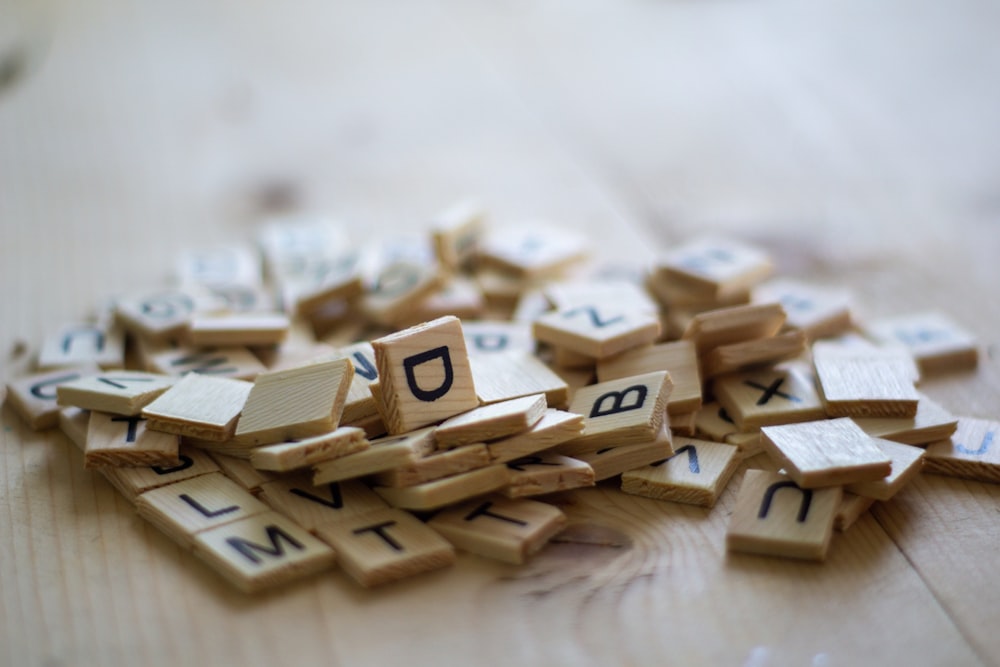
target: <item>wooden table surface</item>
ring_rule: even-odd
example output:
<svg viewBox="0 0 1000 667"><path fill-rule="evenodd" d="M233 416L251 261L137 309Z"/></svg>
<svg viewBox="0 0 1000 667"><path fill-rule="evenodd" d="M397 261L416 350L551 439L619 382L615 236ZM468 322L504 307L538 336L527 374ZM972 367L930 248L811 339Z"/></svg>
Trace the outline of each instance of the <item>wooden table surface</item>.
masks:
<svg viewBox="0 0 1000 667"><path fill-rule="evenodd" d="M1000 3L985 1L713 1L371 2L23 2L0 6L0 350L5 378L19 371L45 331L82 317L105 296L129 287L163 285L178 249L250 239L258 222L274 211L328 212L350 223L356 239L415 227L440 208L471 192L488 203L496 224L542 218L589 232L602 256L641 264L661 248L704 231L737 235L772 251L781 273L856 289L861 317L940 307L980 337L984 352L979 370L927 382L924 390L959 415L1000 418L1000 368L995 347L1000 320L1000 88ZM724 534L734 499L732 486L712 511L626 496L610 485L570 495L568 510L582 541L554 545L519 569L466 555L451 569L367 592L336 572L257 597L244 596L149 525L101 478L84 470L77 450L57 431L33 433L5 406L0 435L0 665L367 664L1000 665L999 487L927 474L836 539L824 565L724 553Z"/></svg>

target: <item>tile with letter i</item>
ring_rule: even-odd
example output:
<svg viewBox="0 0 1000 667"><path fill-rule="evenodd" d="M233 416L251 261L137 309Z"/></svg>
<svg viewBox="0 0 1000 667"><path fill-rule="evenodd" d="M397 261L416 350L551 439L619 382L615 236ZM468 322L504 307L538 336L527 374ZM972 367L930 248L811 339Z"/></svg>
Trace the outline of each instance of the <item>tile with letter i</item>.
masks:
<svg viewBox="0 0 1000 667"><path fill-rule="evenodd" d="M527 456L506 463L509 473L508 485L502 489L501 493L510 498L516 498L541 495L571 489L594 486L596 482L594 469L586 462L569 457L547 453Z"/></svg>
<svg viewBox="0 0 1000 667"><path fill-rule="evenodd" d="M105 327L100 325L81 323L64 327L45 337L39 355L37 365L40 370L44 370L92 364L106 370L123 368L124 364L125 344L124 332L116 325Z"/></svg>
<svg viewBox="0 0 1000 667"><path fill-rule="evenodd" d="M180 461L177 465L142 467L141 468L108 466L99 469L100 473L128 500L134 503L137 496L145 491L213 472L219 472L220 468L208 455L195 448L182 446L178 456Z"/></svg>
<svg viewBox="0 0 1000 667"><path fill-rule="evenodd" d="M741 458L736 447L726 444L677 436L674 440L674 454L669 458L654 462L647 466L625 472L622 476L622 490L627 493L662 500L709 507L713 507L738 466Z"/></svg>
<svg viewBox="0 0 1000 667"><path fill-rule="evenodd" d="M625 445L605 446L591 452L580 453L575 456L591 466L594 471L595 481L601 481L619 475L627 471L644 466L656 461L669 457L674 454L671 432L665 423L655 439L645 442Z"/></svg>
<svg viewBox="0 0 1000 667"><path fill-rule="evenodd" d="M825 419L825 409L810 379L795 369L775 369L748 372L721 376L713 381L713 393L741 432L763 426Z"/></svg>
<svg viewBox="0 0 1000 667"><path fill-rule="evenodd" d="M451 315L377 339L372 342L381 386L382 401L386 411L386 426L391 434L404 433L448 418L479 406L460 321Z"/></svg>
<svg viewBox="0 0 1000 667"><path fill-rule="evenodd" d="M827 414L832 417L915 417L919 398L914 383L918 378L918 372L911 356L902 349L867 348L862 346L846 347L838 344L820 341L812 346L813 362L821 397L826 407Z"/></svg>
<svg viewBox="0 0 1000 667"><path fill-rule="evenodd" d="M6 386L7 392L7 400L33 431L56 428L61 408L57 401L57 386L78 380L97 371L96 366L87 366L74 369L63 369L21 377L9 382Z"/></svg>
<svg viewBox="0 0 1000 667"><path fill-rule="evenodd" d="M280 478L262 485L259 499L274 509L312 532L321 525L332 523L388 507L384 501L361 481L354 480L313 485L308 474L299 474Z"/></svg>
<svg viewBox="0 0 1000 667"><path fill-rule="evenodd" d="M253 385L240 380L191 374L184 377L143 409L142 416L147 419L147 427L154 430L215 442L225 442L233 436L238 419Z"/></svg>
<svg viewBox="0 0 1000 667"><path fill-rule="evenodd" d="M757 303L780 303L787 314L786 326L802 330L810 341L840 335L848 332L852 326L851 308L852 300L849 290L809 284L789 279L775 279L758 286L753 291L752 302Z"/></svg>
<svg viewBox="0 0 1000 667"><path fill-rule="evenodd" d="M910 351L924 374L937 374L951 371L975 369L978 363L978 349L975 338L949 317L939 312L926 312L899 317L882 319L868 323L865 328L869 335L882 344L891 345L903 345Z"/></svg>
<svg viewBox="0 0 1000 667"><path fill-rule="evenodd" d="M827 555L834 522L841 503L842 489L838 487L819 489L803 489L787 477L778 473L750 469L746 471L739 489L726 536L727 549L731 551L770 555L809 560L823 561Z"/></svg>
<svg viewBox="0 0 1000 667"><path fill-rule="evenodd" d="M565 407L569 401L569 386L566 380L547 366L532 353L520 350L484 355L470 355L470 362L479 401L485 405L511 399L540 393L545 394L548 406L555 408Z"/></svg>
<svg viewBox="0 0 1000 667"><path fill-rule="evenodd" d="M655 312L629 309L613 303L591 303L541 315L533 322L533 334L536 339L587 357L602 359L654 341L659 337L661 326L659 318Z"/></svg>
<svg viewBox="0 0 1000 667"><path fill-rule="evenodd" d="M668 413L672 415L688 413L700 409L702 405L702 384L696 347L692 341L684 340L639 347L597 362L597 378L599 382L622 378L657 370L669 371L674 386L667 403Z"/></svg>
<svg viewBox="0 0 1000 667"><path fill-rule="evenodd" d="M891 473L891 459L884 449L849 418L836 419L766 427L761 428L761 443L764 449L775 462L783 467L789 476L804 488L813 488L881 480Z"/></svg>
<svg viewBox="0 0 1000 667"><path fill-rule="evenodd" d="M456 561L454 547L439 534L405 511L386 508L317 527L317 535L336 550L342 569L362 586L372 587L418 574L450 566Z"/></svg>
<svg viewBox="0 0 1000 667"><path fill-rule="evenodd" d="M177 382L177 378L137 371L120 370L103 372L98 374L86 376L59 386L56 391L59 404L129 416L139 414L144 407L171 387Z"/></svg>
<svg viewBox="0 0 1000 667"><path fill-rule="evenodd" d="M455 506L437 514L426 524L442 535L457 548L475 554L513 564L523 564L532 555L538 552L551 538L562 530L567 521L564 513L555 506L532 500L521 499L515 500L493 496Z"/></svg>
<svg viewBox="0 0 1000 667"><path fill-rule="evenodd" d="M537 424L547 409L546 400L544 394L538 394L482 406L448 419L435 429L435 437L439 449L446 449L453 446L492 441L527 431Z"/></svg>
<svg viewBox="0 0 1000 667"><path fill-rule="evenodd" d="M152 466L161 466L170 467L180 463L179 456L180 438L175 435L148 430L145 425L145 419L139 416L124 416L95 411L91 410L84 451L84 468L96 468L108 465L133 467Z"/></svg>
<svg viewBox="0 0 1000 667"><path fill-rule="evenodd" d="M733 294L737 294L751 288L769 276L773 269L772 263L766 254L753 246L731 239L704 237L684 244L670 251L657 261L654 274L659 280L709 295L715 299L721 299Z"/></svg>
<svg viewBox="0 0 1000 667"><path fill-rule="evenodd" d="M202 349L193 347L183 347L155 352L150 355L149 366L152 371L169 375L180 376L195 373L208 376L252 380L259 374L268 370L246 347L233 346L231 347Z"/></svg>
<svg viewBox="0 0 1000 667"><path fill-rule="evenodd" d="M378 381L378 373L375 363L374 350L369 342L360 342L340 348L339 353L348 359L354 367L354 373L344 406L341 418L342 423L349 424L366 419L379 413L368 385Z"/></svg>
<svg viewBox="0 0 1000 667"><path fill-rule="evenodd" d="M459 201L432 218L431 227L432 239L435 255L439 263L449 271L456 272L469 264L475 254L486 223L487 213L482 204L472 199Z"/></svg>
<svg viewBox="0 0 1000 667"><path fill-rule="evenodd" d="M336 561L335 551L289 519L273 511L268 511L197 533L194 544L194 554L215 569L239 589L248 593L282 585L330 568Z"/></svg>
<svg viewBox="0 0 1000 667"><path fill-rule="evenodd" d="M994 483L1000 482L1000 422L989 420L961 417L957 429L952 438L931 444L926 448L925 465L926 472Z"/></svg>

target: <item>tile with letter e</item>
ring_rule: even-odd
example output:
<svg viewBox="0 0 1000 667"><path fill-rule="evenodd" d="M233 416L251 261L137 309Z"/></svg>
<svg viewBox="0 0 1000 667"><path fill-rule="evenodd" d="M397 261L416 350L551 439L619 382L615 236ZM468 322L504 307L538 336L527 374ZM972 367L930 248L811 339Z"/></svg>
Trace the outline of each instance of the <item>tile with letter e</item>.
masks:
<svg viewBox="0 0 1000 667"><path fill-rule="evenodd" d="M922 448L881 439L875 439L876 443L891 459L891 473L883 479L867 482L850 484L844 487L846 492L883 501L889 500L921 472L925 453Z"/></svg>
<svg viewBox="0 0 1000 667"><path fill-rule="evenodd" d="M668 252L655 263L654 275L661 281L711 296L715 299L722 299L733 294L739 294L754 286L769 276L773 269L772 263L766 254L754 246L731 239L705 237L688 242Z"/></svg>
<svg viewBox="0 0 1000 667"><path fill-rule="evenodd" d="M574 456L592 467L596 481L600 481L649 464L673 455L672 435L665 423L655 439L646 442L623 445L605 446L591 452L584 452Z"/></svg>
<svg viewBox="0 0 1000 667"><path fill-rule="evenodd" d="M124 364L125 344L124 333L120 327L114 325L107 327L96 324L81 323L66 326L45 337L40 350L37 363L39 369L44 370L93 364L105 370L122 368Z"/></svg>
<svg viewBox="0 0 1000 667"><path fill-rule="evenodd" d="M190 548L197 533L234 521L270 511L269 507L220 472L214 472L177 482L144 492L137 497L135 502L137 513L179 544Z"/></svg>
<svg viewBox="0 0 1000 667"><path fill-rule="evenodd" d="M536 339L587 357L602 359L654 341L659 337L661 325L659 318L655 312L632 310L613 302L609 303L591 303L540 315L533 323L533 334Z"/></svg>
<svg viewBox="0 0 1000 667"><path fill-rule="evenodd" d="M419 510L432 510L467 499L483 495L498 490L506 485L510 479L506 465L496 464L483 468L409 487L374 487L375 492L391 505L402 509Z"/></svg>
<svg viewBox="0 0 1000 667"><path fill-rule="evenodd" d="M433 517L427 525L442 535L458 549L475 554L513 564L523 564L532 555L536 553L555 535L563 529L567 521L565 514L555 506L533 500L519 499L515 500L496 496L491 496L444 510Z"/></svg>
<svg viewBox="0 0 1000 667"><path fill-rule="evenodd" d="M226 378L204 376L193 373L184 377L143 409L142 416L148 420L146 428L214 442L223 442L229 440L235 432L237 421L253 385L244 381Z"/></svg>
<svg viewBox="0 0 1000 667"><path fill-rule="evenodd" d="M923 373L928 375L960 370L974 370L978 363L978 347L974 337L948 316L938 312L924 312L903 316L876 320L866 324L865 329L878 342L888 345L903 345L910 351Z"/></svg>
<svg viewBox="0 0 1000 667"><path fill-rule="evenodd" d="M926 448L925 465L926 472L940 474L993 483L1000 482L1000 422L989 420L961 417L957 429L952 438L931 444Z"/></svg>
<svg viewBox="0 0 1000 667"><path fill-rule="evenodd" d="M924 445L951 437L958 425L958 419L947 410L924 394L918 392L919 398L916 415L909 418L855 418L855 422L867 433L872 436L910 445Z"/></svg>
<svg viewBox="0 0 1000 667"><path fill-rule="evenodd" d="M388 507L386 503L363 483L357 480L313 485L308 474L299 474L280 478L262 485L260 499L279 512L311 531L324 524L332 523Z"/></svg>
<svg viewBox="0 0 1000 667"><path fill-rule="evenodd" d="M213 472L219 472L220 468L208 455L195 448L182 446L178 456L180 461L177 465L144 467L140 468L107 466L99 470L110 483L131 502L135 502L136 497L145 491Z"/></svg>
<svg viewBox="0 0 1000 667"><path fill-rule="evenodd" d="M501 463L514 460L555 446L579 436L583 430L584 420L583 416L579 414L548 408L539 421L527 431L504 439L494 441L487 444L492 463Z"/></svg>
<svg viewBox="0 0 1000 667"><path fill-rule="evenodd" d="M545 396L541 393L482 406L448 419L435 429L435 437L439 449L446 449L453 446L492 441L527 431L541 419L547 408Z"/></svg>
<svg viewBox="0 0 1000 667"><path fill-rule="evenodd" d="M74 369L63 369L24 376L11 381L6 385L7 393L7 400L33 431L42 430L56 427L61 408L57 401L57 386L78 380L97 371L93 365Z"/></svg>
<svg viewBox="0 0 1000 667"><path fill-rule="evenodd" d="M868 348L861 346L846 346L821 341L812 346L813 362L821 397L830 417L915 417L919 398L914 383L918 378L918 372L911 356L901 349Z"/></svg>
<svg viewBox="0 0 1000 667"><path fill-rule="evenodd" d="M313 483L317 485L359 477L406 465L435 451L433 428L429 427L405 434L372 440L369 447L359 452L315 464L313 468Z"/></svg>
<svg viewBox="0 0 1000 667"><path fill-rule="evenodd" d="M268 370L246 347L238 346L220 348L207 348L183 347L155 352L150 355L149 366L152 371L175 376L182 376L192 373L208 376L253 380L258 374Z"/></svg>
<svg viewBox="0 0 1000 667"><path fill-rule="evenodd" d="M825 419L825 409L810 378L794 368L753 371L721 376L713 381L713 393L741 432L763 426Z"/></svg>
<svg viewBox="0 0 1000 667"><path fill-rule="evenodd" d="M299 440L255 447L250 452L250 460L253 466L259 469L280 472L286 472L356 453L367 449L370 445L363 428L342 426L328 433Z"/></svg>
<svg viewBox="0 0 1000 667"><path fill-rule="evenodd" d="M280 313L238 313L225 315L193 315L188 324L185 338L189 344L200 347L209 346L256 346L277 345L284 341L288 335L290 327L290 321L287 315Z"/></svg>
<svg viewBox="0 0 1000 667"><path fill-rule="evenodd" d="M683 333L682 340L692 340L701 356L713 348L775 336L786 321L785 310L778 304L755 304L716 309L697 314L691 319Z"/></svg>
<svg viewBox="0 0 1000 667"><path fill-rule="evenodd" d="M566 456L543 453L544 454L526 456L506 463L509 473L509 484L500 491L509 498L534 496L583 487L594 486L596 482L594 469L586 462Z"/></svg>
<svg viewBox="0 0 1000 667"><path fill-rule="evenodd" d="M700 409L702 405L702 384L696 347L692 341L683 340L640 347L597 362L597 380L603 382L658 370L669 371L674 386L667 403L668 413L672 415L688 413Z"/></svg>
<svg viewBox="0 0 1000 667"><path fill-rule="evenodd" d="M447 316L372 341L387 420L386 425L391 434L404 433L448 418L476 407L479 403L460 321L452 316Z"/></svg>
<svg viewBox="0 0 1000 667"><path fill-rule="evenodd" d="M818 339L840 335L850 330L852 326L851 308L852 299L849 291L839 288L810 284L795 280L782 278L771 280L758 286L753 290L752 301L756 303L780 303L787 315L786 326L803 331L809 340L813 341Z"/></svg>
<svg viewBox="0 0 1000 667"><path fill-rule="evenodd" d="M778 473L749 469L744 475L736 500L726 536L727 550L734 551L820 561L825 559L829 547L834 521L840 506L843 490L839 487L820 489L802 489L790 478Z"/></svg>
<svg viewBox="0 0 1000 667"><path fill-rule="evenodd" d="M279 586L330 568L336 561L335 551L289 519L273 511L269 511L198 533L195 538L194 553L238 588L248 593Z"/></svg>
<svg viewBox="0 0 1000 667"><path fill-rule="evenodd" d="M153 374L139 371L116 370L104 372L88 376L60 385L56 391L59 404L129 416L139 414L142 408L154 400L177 382L177 377Z"/></svg>
<svg viewBox="0 0 1000 667"><path fill-rule="evenodd" d="M354 368L354 373L344 406L341 418L342 423L351 424L378 414L377 408L368 385L378 381L378 373L375 363L374 350L369 342L358 342L339 349L339 353L350 361Z"/></svg>
<svg viewBox="0 0 1000 667"><path fill-rule="evenodd" d="M84 468L96 468L107 465L132 467L155 466L171 467L180 463L179 456L180 438L175 435L147 430L143 417L115 415L92 410L90 414L84 451Z"/></svg>
<svg viewBox="0 0 1000 667"><path fill-rule="evenodd" d="M436 532L405 511L388 508L320 526L317 530L319 537L333 547L339 555L340 563L345 572L361 585L371 587L452 565L455 560L455 551L451 544Z"/></svg>
<svg viewBox="0 0 1000 667"><path fill-rule="evenodd" d="M709 507L713 507L738 466L741 459L735 446L721 443L682 437L674 437L674 453L670 458L654 462L647 466L625 472L622 476L622 490L627 493L662 500Z"/></svg>
<svg viewBox="0 0 1000 667"><path fill-rule="evenodd" d="M764 449L774 461L783 467L789 476L804 488L813 488L881 480L891 473L891 458L877 442L863 431L850 418L842 418L776 426L762 427L761 432L761 443Z"/></svg>
<svg viewBox="0 0 1000 667"><path fill-rule="evenodd" d="M545 394L548 406L556 408L565 407L569 400L569 386L565 379L547 366L532 353L520 350L484 355L470 355L470 363L479 400L485 405L511 399L540 393Z"/></svg>

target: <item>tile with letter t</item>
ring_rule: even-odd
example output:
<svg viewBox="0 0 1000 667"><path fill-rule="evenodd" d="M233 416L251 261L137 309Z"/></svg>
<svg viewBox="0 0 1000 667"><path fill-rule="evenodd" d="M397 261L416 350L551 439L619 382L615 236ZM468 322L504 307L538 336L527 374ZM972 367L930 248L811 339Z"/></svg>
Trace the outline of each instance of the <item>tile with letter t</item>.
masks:
<svg viewBox="0 0 1000 667"><path fill-rule="evenodd" d="M125 342L124 333L121 328L115 325L107 327L96 324L81 323L64 327L45 337L39 355L37 365L39 369L44 370L91 364L97 365L106 370L123 368L124 364Z"/></svg>
<svg viewBox="0 0 1000 667"><path fill-rule="evenodd" d="M178 381L176 377L154 374L138 371L119 370L104 372L88 376L60 385L56 391L59 404L129 416L139 414L144 407L166 391Z"/></svg>
<svg viewBox="0 0 1000 667"><path fill-rule="evenodd" d="M764 426L825 419L825 409L810 379L794 368L753 371L722 376L714 380L713 391L718 401L724 408L739 430L747 431Z"/></svg>
<svg viewBox="0 0 1000 667"><path fill-rule="evenodd" d="M156 351L149 355L149 368L153 371L170 375L181 376L193 373L209 376L253 380L258 374L268 370L246 347L238 346L220 348L207 348L185 347Z"/></svg>
<svg viewBox="0 0 1000 667"><path fill-rule="evenodd" d="M74 369L64 369L29 375L15 379L6 385L8 402L31 428L36 431L57 427L61 407L57 401L58 386L78 380L97 371L96 366L86 366Z"/></svg>
<svg viewBox="0 0 1000 667"><path fill-rule="evenodd" d="M448 418L479 406L460 321L452 316L446 316L372 341L379 375L382 399L387 419L386 426L391 434L404 433Z"/></svg>
<svg viewBox="0 0 1000 667"><path fill-rule="evenodd" d="M405 511L387 508L317 527L317 535L337 551L342 569L362 586L371 587L452 565L455 561L455 551L451 544L436 532Z"/></svg>
<svg viewBox="0 0 1000 667"><path fill-rule="evenodd" d="M159 466L168 467L180 464L179 454L180 438L175 435L147 430L143 417L135 416L121 416L92 410L90 414L84 451L84 468L95 468L107 465L135 467L148 466Z"/></svg>
<svg viewBox="0 0 1000 667"><path fill-rule="evenodd" d="M136 497L145 491L213 472L219 472L220 468L208 455L195 448L182 446L178 456L180 463L172 466L130 467L107 466L99 469L106 479L130 502L135 502Z"/></svg>
<svg viewBox="0 0 1000 667"><path fill-rule="evenodd" d="M515 500L493 496L455 506L437 514L426 524L442 535L458 549L513 564L523 564L529 557L537 552L566 525L566 515L555 506L532 500L521 499Z"/></svg>
<svg viewBox="0 0 1000 667"><path fill-rule="evenodd" d="M144 408L142 414L147 420L147 427L154 430L215 442L224 442L230 439L235 431L237 421L253 386L251 383L233 379L189 374L181 379L169 389Z"/></svg>
<svg viewBox="0 0 1000 667"><path fill-rule="evenodd" d="M361 481L354 480L313 485L308 474L299 474L280 478L262 485L260 499L279 512L311 531L324 524L332 523L388 507L384 501Z"/></svg>
<svg viewBox="0 0 1000 667"><path fill-rule="evenodd" d="M713 507L741 461L736 446L714 442L677 436L674 440L674 453L670 458L658 461L646 466L625 472L622 476L622 490L627 493L662 500L709 507Z"/></svg>
<svg viewBox="0 0 1000 667"><path fill-rule="evenodd" d="M744 475L735 503L726 536L727 550L732 551L823 561L827 555L835 519L841 505L842 489L838 487L819 489L801 489L794 481L779 473L750 469Z"/></svg>
<svg viewBox="0 0 1000 667"><path fill-rule="evenodd" d="M269 511L200 532L195 536L194 553L224 576L239 589L248 593L282 585L332 567L336 559L335 553L330 547L290 520L275 512Z"/></svg>
<svg viewBox="0 0 1000 667"><path fill-rule="evenodd" d="M1000 422L991 420L977 419L961 417L957 429L952 438L931 444L926 448L925 468L927 472L952 476L992 483L1000 482Z"/></svg>
<svg viewBox="0 0 1000 667"><path fill-rule="evenodd" d="M533 322L533 333L536 339L587 357L603 359L636 347L653 342L659 337L661 326L659 318L655 312L632 310L612 302L608 303L592 303L544 314Z"/></svg>
<svg viewBox="0 0 1000 667"><path fill-rule="evenodd" d="M866 331L880 343L903 345L911 352L922 372L929 375L959 370L974 370L978 363L978 348L975 338L949 317L939 312L926 312L904 316L877 320L866 324Z"/></svg>

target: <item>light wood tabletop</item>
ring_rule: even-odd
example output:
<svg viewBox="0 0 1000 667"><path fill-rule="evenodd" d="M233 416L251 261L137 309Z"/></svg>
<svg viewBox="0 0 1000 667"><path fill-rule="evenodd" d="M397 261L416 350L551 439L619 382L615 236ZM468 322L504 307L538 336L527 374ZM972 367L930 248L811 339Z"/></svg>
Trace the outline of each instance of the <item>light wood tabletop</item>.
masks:
<svg viewBox="0 0 1000 667"><path fill-rule="evenodd" d="M545 220L586 233L600 258L642 266L659 251L706 231L750 241L771 252L780 274L853 289L861 319L937 308L964 325L982 344L979 369L928 379L920 389L957 415L1000 419L1000 298L1000 108L998 2L789 2L458 2L66 2L24 2L0 5L0 353L5 381L26 369L45 332L83 318L113 293L164 284L181 249L252 240L260 222L276 212L328 213L346 222L355 240L420 233L431 214L471 193L487 203L494 225ZM6 405L0 438L0 663L8 665L187 665L198 664L491 665L958 665L1000 665L999 486L927 474L836 536L825 564L725 553L725 533L736 495L732 484L712 510L628 496L611 483L569 494L560 500L573 525L566 539L519 567L460 553L456 566L370 591L335 571L259 595L246 596L145 522L103 478L83 468L81 453L57 430L34 432Z"/></svg>

